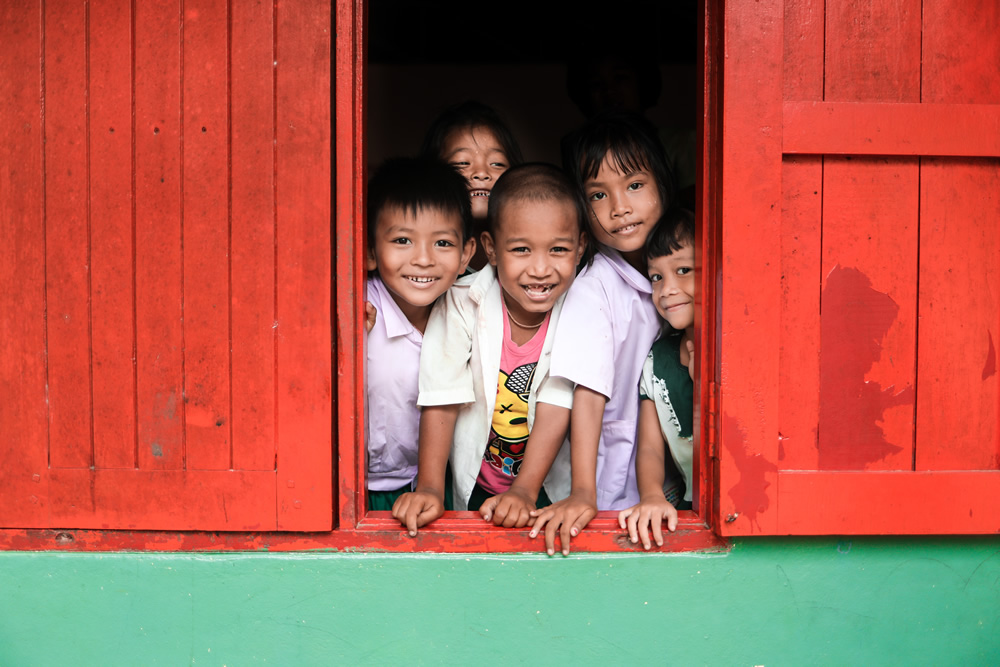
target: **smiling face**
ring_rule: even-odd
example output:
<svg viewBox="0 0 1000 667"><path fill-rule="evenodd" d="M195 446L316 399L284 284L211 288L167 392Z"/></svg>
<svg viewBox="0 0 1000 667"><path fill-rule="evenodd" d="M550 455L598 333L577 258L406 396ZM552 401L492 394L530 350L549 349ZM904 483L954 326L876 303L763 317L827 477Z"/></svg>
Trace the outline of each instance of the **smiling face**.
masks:
<svg viewBox="0 0 1000 667"><path fill-rule="evenodd" d="M585 241L579 229L577 210L572 202L564 199L541 200L516 200L507 202L500 212L495 237L488 232L483 233L483 241L489 262L496 267L506 306L513 319L530 326L540 322L556 301L570 286L576 274L576 267L585 248Z"/></svg>
<svg viewBox="0 0 1000 667"><path fill-rule="evenodd" d="M473 218L480 220L485 219L488 209L489 195L496 180L509 167L510 163L499 142L489 129L481 127L455 129L447 136L441 158L457 169L469 184Z"/></svg>
<svg viewBox="0 0 1000 667"><path fill-rule="evenodd" d="M462 218L456 213L446 213L438 209L424 208L415 211L389 205L379 213L376 222L374 247L368 249L367 270L376 270L397 304L413 325L421 330L434 301L449 288L465 269L475 248L474 239L462 242Z"/></svg>
<svg viewBox="0 0 1000 667"><path fill-rule="evenodd" d="M671 254L648 259L647 273L652 284L654 304L658 313L676 330L692 330L694 323L694 296L695 290L694 249L691 244L685 243L676 251Z"/></svg>
<svg viewBox="0 0 1000 667"><path fill-rule="evenodd" d="M594 178L587 179L584 183L584 190L591 208L591 226L596 239L600 242L617 250L634 266L641 267L643 263L643 248L649 234L662 212L662 206L656 181L652 174L644 169L623 173L606 157Z"/></svg>

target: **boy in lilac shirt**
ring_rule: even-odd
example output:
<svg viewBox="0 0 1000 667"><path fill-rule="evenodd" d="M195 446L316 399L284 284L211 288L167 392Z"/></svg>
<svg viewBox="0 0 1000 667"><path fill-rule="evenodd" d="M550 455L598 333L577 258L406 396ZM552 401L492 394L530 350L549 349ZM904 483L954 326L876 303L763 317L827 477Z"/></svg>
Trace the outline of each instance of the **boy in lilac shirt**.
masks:
<svg viewBox="0 0 1000 667"><path fill-rule="evenodd" d="M420 411L416 404L422 338L433 304L465 270L476 246L471 234L471 213L466 181L446 163L430 158L388 160L370 179L368 193L368 270L367 299L377 312L367 337L365 382L368 510L390 510L397 497L410 489L417 472L417 448Z"/></svg>

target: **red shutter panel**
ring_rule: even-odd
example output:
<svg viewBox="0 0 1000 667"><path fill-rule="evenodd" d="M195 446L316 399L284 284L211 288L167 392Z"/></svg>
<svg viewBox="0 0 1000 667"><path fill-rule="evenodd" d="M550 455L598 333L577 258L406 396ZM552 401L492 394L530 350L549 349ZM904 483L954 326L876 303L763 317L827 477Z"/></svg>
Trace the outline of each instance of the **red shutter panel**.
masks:
<svg viewBox="0 0 1000 667"><path fill-rule="evenodd" d="M998 9L994 3L899 0L816 2L727 3L723 159L719 512L714 521L725 534L920 533L985 533L1000 530L1000 407L995 352L1000 323L1000 100Z"/></svg>
<svg viewBox="0 0 1000 667"><path fill-rule="evenodd" d="M325 530L332 526L330 163L330 9L321 3L221 3L190 1L155 5L100 2L3 7L2 117L0 323L0 527L238 530Z"/></svg>

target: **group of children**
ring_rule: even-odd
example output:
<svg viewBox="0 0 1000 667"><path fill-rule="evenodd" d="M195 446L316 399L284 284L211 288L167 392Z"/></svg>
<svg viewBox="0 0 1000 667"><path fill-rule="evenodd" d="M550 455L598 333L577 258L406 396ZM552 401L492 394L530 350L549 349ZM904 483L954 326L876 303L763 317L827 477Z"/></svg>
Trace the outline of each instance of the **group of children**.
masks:
<svg viewBox="0 0 1000 667"><path fill-rule="evenodd" d="M366 396L369 510L390 510L411 535L449 510L478 510L485 520L507 527L531 526L530 537L543 533L548 554L554 554L557 535L563 553L599 510L619 510L619 525L646 548L663 543L663 524L674 531L678 509L690 508L692 457L692 392L694 301L694 219L690 211L673 207L673 179L655 131L640 117L621 114L600 116L563 140L564 170L542 163L523 164L514 137L490 108L468 102L447 112L430 128L420 157L389 160L371 176L368 193L368 319Z"/></svg>

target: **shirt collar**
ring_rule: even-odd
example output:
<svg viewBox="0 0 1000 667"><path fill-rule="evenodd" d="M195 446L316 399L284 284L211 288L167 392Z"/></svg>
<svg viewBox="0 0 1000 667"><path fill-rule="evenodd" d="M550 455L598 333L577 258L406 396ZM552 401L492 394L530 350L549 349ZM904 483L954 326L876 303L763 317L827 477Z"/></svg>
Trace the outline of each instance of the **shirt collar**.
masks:
<svg viewBox="0 0 1000 667"><path fill-rule="evenodd" d="M600 252L606 258L617 273L632 287L638 291L652 295L652 288L648 277L643 275L628 263L618 251L607 246L600 246Z"/></svg>
<svg viewBox="0 0 1000 667"><path fill-rule="evenodd" d="M382 316L388 338L394 338L400 336L405 336L412 333L419 335L420 334L401 311L390 292L380 279L375 282L375 287L379 293L382 306L381 311L376 316Z"/></svg>

